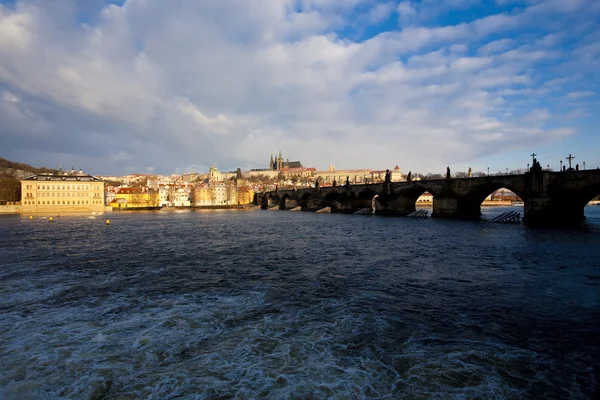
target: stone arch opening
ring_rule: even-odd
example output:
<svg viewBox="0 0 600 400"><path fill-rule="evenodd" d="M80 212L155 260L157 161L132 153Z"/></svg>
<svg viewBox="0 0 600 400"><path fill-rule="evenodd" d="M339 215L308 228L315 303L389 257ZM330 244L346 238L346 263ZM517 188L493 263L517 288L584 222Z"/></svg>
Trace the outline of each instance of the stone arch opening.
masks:
<svg viewBox="0 0 600 400"><path fill-rule="evenodd" d="M359 209L368 208L372 210L374 209L373 206L375 201L377 196L378 198L378 193L371 189L367 188L360 192L357 197L355 205L355 208Z"/></svg>
<svg viewBox="0 0 600 400"><path fill-rule="evenodd" d="M595 217L598 215L597 210L600 210L600 183L587 186L577 192L574 197L571 207L573 208L573 213L580 215L582 220L589 219L588 217L592 217L599 220L598 223L600 223L600 217Z"/></svg>
<svg viewBox="0 0 600 400"><path fill-rule="evenodd" d="M459 212L460 216L470 219L479 219L482 215L482 206L492 206L515 207L514 211L523 213L527 199L521 192L510 185L489 182L477 187L465 196L459 199ZM492 215L498 210L490 209Z"/></svg>
<svg viewBox="0 0 600 400"><path fill-rule="evenodd" d="M337 199L341 197L341 193L334 191L327 193L324 198L323 205L325 207L331 207L332 211L336 209L337 207Z"/></svg>
<svg viewBox="0 0 600 400"><path fill-rule="evenodd" d="M417 206L417 202L421 196L427 193L431 194L431 199L427 202L427 206L432 207L433 202L433 198L435 195L433 191L423 186L416 186L402 192L396 199L394 203L394 207L397 213L402 214L408 214L412 212L416 211Z"/></svg>
<svg viewBox="0 0 600 400"><path fill-rule="evenodd" d="M285 210L287 210L295 208L299 205L298 198L298 197L292 194L284 194L281 199L280 209Z"/></svg>
<svg viewBox="0 0 600 400"><path fill-rule="evenodd" d="M303 210L311 211L315 211L323 208L323 198L320 193L316 192L308 193L304 194L301 199L301 206Z"/></svg>

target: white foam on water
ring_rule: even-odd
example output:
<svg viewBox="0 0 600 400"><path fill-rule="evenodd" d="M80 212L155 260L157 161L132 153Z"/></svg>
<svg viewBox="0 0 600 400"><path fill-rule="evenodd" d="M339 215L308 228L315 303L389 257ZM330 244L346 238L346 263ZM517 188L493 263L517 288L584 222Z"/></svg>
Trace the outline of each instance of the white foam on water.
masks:
<svg viewBox="0 0 600 400"><path fill-rule="evenodd" d="M537 353L497 343L460 340L449 340L415 328L412 336L401 338L385 316L369 314L339 300L321 301L307 307L271 305L265 301L269 288L265 286L252 291L216 294L174 295L141 298L127 295L127 291L113 294L97 303L78 300L58 308L38 309L36 320L12 312L2 317L4 344L0 345L0 399L65 398L71 399L108 397L161 399L169 397L200 398L232 397L237 398L267 397L272 398L489 398L505 399L519 398L525 389L507 383L507 375L534 371L547 361ZM538 376L540 382L549 377ZM526 379L535 379L530 373Z"/></svg>

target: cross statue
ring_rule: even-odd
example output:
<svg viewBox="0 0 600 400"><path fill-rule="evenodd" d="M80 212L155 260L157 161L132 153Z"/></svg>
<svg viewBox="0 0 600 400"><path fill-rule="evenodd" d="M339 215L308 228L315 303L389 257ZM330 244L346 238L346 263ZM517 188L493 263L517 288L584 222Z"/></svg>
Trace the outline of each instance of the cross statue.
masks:
<svg viewBox="0 0 600 400"><path fill-rule="evenodd" d="M537 154L535 153L533 153L531 154L532 158L532 165L535 164L535 156L537 156Z"/></svg>
<svg viewBox="0 0 600 400"><path fill-rule="evenodd" d="M572 166L571 168L571 163L572 159L575 159L575 157L573 157L570 153L568 157L565 158L569 161L569 167L571 170Z"/></svg>

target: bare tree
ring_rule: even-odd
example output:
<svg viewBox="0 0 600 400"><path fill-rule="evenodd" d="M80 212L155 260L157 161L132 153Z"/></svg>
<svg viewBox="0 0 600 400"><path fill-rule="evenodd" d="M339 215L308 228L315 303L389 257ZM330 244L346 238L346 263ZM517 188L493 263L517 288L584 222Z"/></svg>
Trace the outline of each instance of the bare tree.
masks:
<svg viewBox="0 0 600 400"><path fill-rule="evenodd" d="M11 169L7 169L0 173L0 203L13 202L17 202L21 200L21 186L19 176L19 171Z"/></svg>

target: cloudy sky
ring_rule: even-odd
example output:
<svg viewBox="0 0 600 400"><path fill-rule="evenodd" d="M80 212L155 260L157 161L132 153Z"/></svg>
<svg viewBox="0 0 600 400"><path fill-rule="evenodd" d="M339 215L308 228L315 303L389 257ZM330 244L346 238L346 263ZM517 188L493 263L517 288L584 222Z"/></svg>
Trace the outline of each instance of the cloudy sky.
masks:
<svg viewBox="0 0 600 400"><path fill-rule="evenodd" d="M202 171L213 161L222 169L266 167L271 154L281 150L285 158L302 161L305 166L386 169L398 164L404 172L444 172L447 165L456 170L497 170L524 168L535 151L542 164L555 168L570 152L588 168L600 166L600 0L223 0L0 0L0 157L42 166L74 165L94 174L163 173Z"/></svg>

